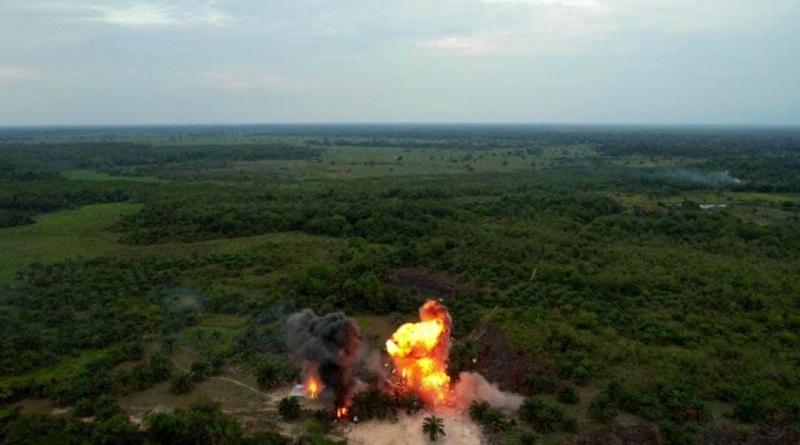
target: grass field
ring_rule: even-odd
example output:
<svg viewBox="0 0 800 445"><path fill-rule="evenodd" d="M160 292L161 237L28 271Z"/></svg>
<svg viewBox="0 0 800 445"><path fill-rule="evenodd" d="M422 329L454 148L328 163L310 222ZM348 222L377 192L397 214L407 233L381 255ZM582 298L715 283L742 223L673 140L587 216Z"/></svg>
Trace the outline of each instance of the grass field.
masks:
<svg viewBox="0 0 800 445"><path fill-rule="evenodd" d="M123 181L146 182L150 183L163 182L168 182L158 178L147 176L116 176L106 173L87 170L69 170L62 173L65 178L72 180L97 181L107 181L116 180Z"/></svg>
<svg viewBox="0 0 800 445"><path fill-rule="evenodd" d="M0 249L4 252L0 259L0 279L11 278L15 272L35 263L48 264L71 258L90 258L112 253L117 256L181 255L196 253L220 253L248 252L268 254L280 250L282 257L292 262L305 263L322 261L345 245L344 240L298 233L285 233L185 244L177 243L137 247L120 244L116 233L110 230L111 225L121 216L133 214L141 208L140 204L115 203L85 206L78 209L62 211L37 217L36 223L32 225L0 229ZM255 284L261 283L265 277L249 276L248 280Z"/></svg>
<svg viewBox="0 0 800 445"><path fill-rule="evenodd" d="M5 376L0 376L0 387L13 386L13 383L20 382L32 379L41 381L62 380L67 377L71 377L80 370L84 369L86 365L101 358L106 354L107 350L84 350L79 355L61 360L56 366L45 368L41 368L23 375Z"/></svg>
<svg viewBox="0 0 800 445"><path fill-rule="evenodd" d="M408 149L400 147L361 147L339 146L324 149L321 159L313 161L299 160L273 160L233 162L228 166L206 170L206 179L222 178L237 179L299 179L303 180L372 178L414 176L430 177L477 172L512 172L526 170L537 170L597 158L599 154L590 147L581 145L547 147L534 153L516 149L491 149L478 151L467 149Z"/></svg>
<svg viewBox="0 0 800 445"><path fill-rule="evenodd" d="M117 240L118 235L110 231L110 226L121 216L131 214L142 208L139 204L114 203L87 206L77 209L48 214L37 217L36 223L32 225L0 229L0 250L4 253L0 258L0 279L10 278L16 271L36 262L47 264L70 258L80 257L89 258L122 248Z"/></svg>

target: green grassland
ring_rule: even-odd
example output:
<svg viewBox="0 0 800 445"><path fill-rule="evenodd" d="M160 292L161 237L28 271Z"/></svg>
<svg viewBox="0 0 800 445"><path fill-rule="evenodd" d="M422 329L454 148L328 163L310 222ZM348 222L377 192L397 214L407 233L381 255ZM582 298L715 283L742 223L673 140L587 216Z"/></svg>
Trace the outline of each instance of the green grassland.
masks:
<svg viewBox="0 0 800 445"><path fill-rule="evenodd" d="M41 368L33 372L22 375L8 375L0 377L0 387L6 387L29 380L52 381L59 381L73 376L87 365L103 357L109 351L101 350L87 350L82 352L77 356L64 359L57 366L45 367Z"/></svg>
<svg viewBox="0 0 800 445"><path fill-rule="evenodd" d="M467 149L448 148L412 149L397 147L364 147L342 146L330 147L320 146L321 155L318 159L235 161L223 165L209 166L201 170L184 170L179 167L167 170L164 175L178 179L211 180L221 181L230 180L329 180L404 177L408 176L425 177L471 173L504 173L520 171L532 171L597 160L599 155L592 147L585 145L570 145L530 149L490 149L478 151Z"/></svg>
<svg viewBox="0 0 800 445"><path fill-rule="evenodd" d="M162 182L163 181L155 177L139 176L115 176L107 173L88 170L69 170L62 173L64 177L71 180L88 181L111 181L115 180L143 182L150 183Z"/></svg>
<svg viewBox="0 0 800 445"><path fill-rule="evenodd" d="M140 204L124 203L89 205L78 209L42 215L38 217L36 223L32 225L0 229L0 250L4 251L0 259L0 277L9 278L18 270L22 269L33 263L47 264L67 259L80 257L89 258L107 253L122 248L117 240L119 236L110 229L120 216L133 214L141 208Z"/></svg>

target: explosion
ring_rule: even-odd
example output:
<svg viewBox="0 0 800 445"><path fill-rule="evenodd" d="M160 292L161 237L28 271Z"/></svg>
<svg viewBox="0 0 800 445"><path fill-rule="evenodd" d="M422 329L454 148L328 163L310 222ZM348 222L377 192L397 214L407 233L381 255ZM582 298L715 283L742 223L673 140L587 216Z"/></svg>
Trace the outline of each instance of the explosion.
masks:
<svg viewBox="0 0 800 445"><path fill-rule="evenodd" d="M393 360L395 369L399 373L406 388L415 392L427 403L434 404L446 402L448 398L450 379L446 372L446 367L450 346L451 317L444 306L433 300L429 300L419 310L420 322L403 324L386 343L386 350Z"/></svg>
<svg viewBox="0 0 800 445"><path fill-rule="evenodd" d="M319 316L308 308L289 317L287 321L287 339L288 347L302 364L304 377L304 390L310 398L317 399L332 412L344 409L348 406L354 385L353 368L356 363L362 339L360 329L355 321L341 313L336 313Z"/></svg>
<svg viewBox="0 0 800 445"><path fill-rule="evenodd" d="M315 370L309 370L307 380L305 384L305 390L308 397L312 399L316 399L320 393L322 388L322 384L320 383L319 379Z"/></svg>
<svg viewBox="0 0 800 445"><path fill-rule="evenodd" d="M397 394L413 393L423 402L431 406L446 405L459 410L466 409L472 401L486 401L495 406L511 410L518 408L522 401L522 396L505 393L478 374L462 372L454 386L446 371L451 342L452 319L445 306L433 300L429 300L419 308L419 322L401 325L386 343L386 349L394 364L395 379L389 382ZM357 373L374 372L363 359L361 331L356 321L340 313L319 316L308 308L289 317L287 321L287 334L288 346L303 367L303 391L308 398L315 399L338 420L349 419L353 407L351 397L358 387L366 389L366 385L355 377ZM390 388L375 388L382 391Z"/></svg>

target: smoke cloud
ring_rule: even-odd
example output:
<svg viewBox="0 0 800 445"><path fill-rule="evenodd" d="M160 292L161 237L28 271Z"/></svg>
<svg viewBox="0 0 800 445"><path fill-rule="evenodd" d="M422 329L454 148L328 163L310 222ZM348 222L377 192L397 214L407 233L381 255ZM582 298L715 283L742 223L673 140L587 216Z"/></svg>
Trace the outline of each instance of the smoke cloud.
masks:
<svg viewBox="0 0 800 445"><path fill-rule="evenodd" d="M723 186L740 184L742 182L733 176L727 171L719 171L705 172L683 169L669 169L666 173L666 175L674 179L703 185L720 187Z"/></svg>
<svg viewBox="0 0 800 445"><path fill-rule="evenodd" d="M355 321L341 313L335 313L319 316L309 309L304 310L289 317L287 324L288 329L287 336L288 346L297 358L303 362L304 374L313 368L317 373L324 386L320 398L324 403L337 407L345 406L352 393L354 384L353 367L357 360L362 338L360 329Z"/></svg>
<svg viewBox="0 0 800 445"><path fill-rule="evenodd" d="M457 382L453 388L456 406L460 409L466 409L473 402L487 402L493 407L509 411L516 411L522 405L524 398L518 394L504 392L500 390L496 384L488 382L484 377L477 373L465 372L461 372Z"/></svg>

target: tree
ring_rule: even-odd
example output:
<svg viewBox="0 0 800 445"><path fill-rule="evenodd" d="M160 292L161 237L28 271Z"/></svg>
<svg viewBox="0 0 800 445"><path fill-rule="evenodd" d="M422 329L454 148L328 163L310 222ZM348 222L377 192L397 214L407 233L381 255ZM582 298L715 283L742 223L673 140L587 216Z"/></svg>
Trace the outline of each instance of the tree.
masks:
<svg viewBox="0 0 800 445"><path fill-rule="evenodd" d="M133 387L138 390L143 390L148 388L153 385L154 381L153 373L150 368L145 364L139 364L132 368L131 375L131 379Z"/></svg>
<svg viewBox="0 0 800 445"><path fill-rule="evenodd" d="M78 400L75 404L73 412L75 416L80 417L88 417L94 415L94 405L92 401L88 399L84 398Z"/></svg>
<svg viewBox="0 0 800 445"><path fill-rule="evenodd" d="M137 426L129 421L125 415L119 414L115 414L107 419L97 423L94 427L91 434L91 442L95 445L133 445L142 443Z"/></svg>
<svg viewBox="0 0 800 445"><path fill-rule="evenodd" d="M425 418L422 427L423 434L427 435L431 441L436 441L439 436L445 436L444 424L442 419L436 416L430 416Z"/></svg>
<svg viewBox="0 0 800 445"><path fill-rule="evenodd" d="M483 418L490 408L489 402L481 402L473 401L470 405L468 411L470 416L472 420L478 423L482 423Z"/></svg>
<svg viewBox="0 0 800 445"><path fill-rule="evenodd" d="M787 412L792 419L796 421L800 421L800 399L789 402L787 408Z"/></svg>
<svg viewBox="0 0 800 445"><path fill-rule="evenodd" d="M194 382L200 382L204 380L208 377L210 369L210 365L204 361L200 361L192 363L191 368L191 377Z"/></svg>
<svg viewBox="0 0 800 445"><path fill-rule="evenodd" d="M196 402L186 411L177 408L173 413L155 413L145 417L145 424L147 425L146 436L150 443L155 443L168 445L189 444L217 444L222 445L243 443L243 434L242 427L238 420L223 414L219 403L204 400Z"/></svg>
<svg viewBox="0 0 800 445"><path fill-rule="evenodd" d="M291 445L292 443L291 439L284 436L276 432L270 431L264 432L257 432L246 442L250 445Z"/></svg>
<svg viewBox="0 0 800 445"><path fill-rule="evenodd" d="M50 393L50 398L54 401L57 406L63 406L69 404L72 400L72 395L70 389L64 384L58 384L51 388Z"/></svg>
<svg viewBox="0 0 800 445"><path fill-rule="evenodd" d="M559 429L564 429L565 414L557 407L547 404L540 399L535 397L531 397L526 399L520 409L520 418L531 425L538 432L544 434L549 434Z"/></svg>
<svg viewBox="0 0 800 445"><path fill-rule="evenodd" d="M169 378L171 374L172 363L171 362L167 355L160 351L155 351L150 358L150 366L151 373L155 381L163 381Z"/></svg>
<svg viewBox="0 0 800 445"><path fill-rule="evenodd" d="M169 353L173 353L174 347L176 340L175 336L171 334L169 334L164 336L163 341L163 346L165 351Z"/></svg>
<svg viewBox="0 0 800 445"><path fill-rule="evenodd" d="M100 420L110 419L110 418L120 414L121 411L114 396L110 394L103 394L95 401L94 412L95 416Z"/></svg>
<svg viewBox="0 0 800 445"><path fill-rule="evenodd" d="M171 380L170 385L170 390L173 394L177 395L184 394L189 392L193 389L194 385L191 374L186 372L180 372L174 376Z"/></svg>
<svg viewBox="0 0 800 445"><path fill-rule="evenodd" d="M260 389L263 390L271 389L279 383L282 374L282 370L277 363L271 360L265 360L259 364L256 373L257 383Z"/></svg>
<svg viewBox="0 0 800 445"><path fill-rule="evenodd" d="M291 397L286 397L280 400L278 407L279 414L286 420L294 420L299 417L301 412L301 408L298 397L290 396Z"/></svg>
<svg viewBox="0 0 800 445"><path fill-rule="evenodd" d="M133 376L131 370L121 370L114 374L112 379L113 385L115 391L124 395L130 393L133 388Z"/></svg>
<svg viewBox="0 0 800 445"><path fill-rule="evenodd" d="M617 417L618 413L617 407L611 398L606 393L602 393L594 398L591 403L589 409L590 416L599 421L605 423L610 423Z"/></svg>
<svg viewBox="0 0 800 445"><path fill-rule="evenodd" d="M577 404L579 401L579 396L574 386L570 385L565 385L558 393L558 400L563 403L572 404Z"/></svg>
<svg viewBox="0 0 800 445"><path fill-rule="evenodd" d="M505 415L501 411L490 406L488 402L480 402L473 401L470 406L468 412L473 421L474 421L483 427L485 432L490 434L494 434L506 431L511 427L511 422L507 420Z"/></svg>
<svg viewBox="0 0 800 445"><path fill-rule="evenodd" d="M374 388L360 392L352 397L352 403L351 412L354 416L358 416L362 420L369 420L375 418L382 420L390 417L394 417L396 413L396 409L392 399L381 391Z"/></svg>

